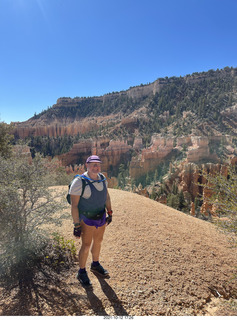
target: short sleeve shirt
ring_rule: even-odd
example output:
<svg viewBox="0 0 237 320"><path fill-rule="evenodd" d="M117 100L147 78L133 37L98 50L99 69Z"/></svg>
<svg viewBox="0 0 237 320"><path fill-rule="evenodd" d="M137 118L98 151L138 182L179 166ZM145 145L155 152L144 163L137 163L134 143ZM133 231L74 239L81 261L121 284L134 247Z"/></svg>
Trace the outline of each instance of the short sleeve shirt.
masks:
<svg viewBox="0 0 237 320"><path fill-rule="evenodd" d="M70 195L77 195L81 196L82 190L82 181L81 177L77 177L72 183L69 192ZM83 197L83 198L88 199L90 198L91 194L91 189L89 185L86 185L84 190ZM104 187L103 183L101 182L93 182L94 187L99 191L102 191ZM88 173L89 172L84 172L86 173L82 174L89 178ZM108 187L108 183L107 180L105 181L106 187ZM101 180L100 176L98 176L98 180Z"/></svg>

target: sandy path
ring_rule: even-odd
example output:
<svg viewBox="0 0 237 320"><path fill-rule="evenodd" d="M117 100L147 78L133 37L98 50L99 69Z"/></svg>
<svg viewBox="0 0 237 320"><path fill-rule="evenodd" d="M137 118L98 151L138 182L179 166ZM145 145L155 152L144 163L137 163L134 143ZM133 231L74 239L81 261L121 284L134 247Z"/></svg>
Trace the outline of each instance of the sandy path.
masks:
<svg viewBox="0 0 237 320"><path fill-rule="evenodd" d="M108 308L108 314L116 313L111 306L111 302L103 290L103 285L117 296L117 301L121 308L121 312L126 312L130 315L160 315L186 315L197 314L203 310L214 296L209 288L215 288L223 297L228 297L232 294L236 283L230 281L234 268L237 264L236 249L230 247L225 235L217 231L216 227L209 223L192 217L156 202L138 195L114 189L110 189L114 213L113 221L106 229L101 255L101 262L110 272L111 279L100 281L93 275L89 276L93 283L94 293L102 303L100 313ZM64 226L65 237L71 237L71 221L67 221ZM90 257L87 264L89 270Z"/></svg>

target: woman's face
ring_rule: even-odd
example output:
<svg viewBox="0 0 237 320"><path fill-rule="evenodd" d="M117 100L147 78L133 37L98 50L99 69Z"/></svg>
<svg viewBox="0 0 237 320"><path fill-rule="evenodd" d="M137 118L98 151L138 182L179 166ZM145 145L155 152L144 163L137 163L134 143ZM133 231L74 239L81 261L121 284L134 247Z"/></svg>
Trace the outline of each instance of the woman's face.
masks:
<svg viewBox="0 0 237 320"><path fill-rule="evenodd" d="M101 171L101 165L102 164L98 163L94 162L96 163L88 163L86 164L87 170L90 176L93 177L97 178L98 173Z"/></svg>

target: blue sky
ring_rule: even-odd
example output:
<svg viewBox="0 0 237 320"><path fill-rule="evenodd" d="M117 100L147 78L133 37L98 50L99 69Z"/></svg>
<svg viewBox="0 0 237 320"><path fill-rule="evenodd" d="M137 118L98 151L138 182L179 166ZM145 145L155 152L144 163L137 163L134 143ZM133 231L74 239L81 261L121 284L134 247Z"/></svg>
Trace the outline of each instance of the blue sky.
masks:
<svg viewBox="0 0 237 320"><path fill-rule="evenodd" d="M13 121L24 121L54 104L59 97L96 96L115 91L125 90L132 86L152 82L161 77L179 76L228 66L237 67L237 0L0 0L0 120L9 123Z"/></svg>

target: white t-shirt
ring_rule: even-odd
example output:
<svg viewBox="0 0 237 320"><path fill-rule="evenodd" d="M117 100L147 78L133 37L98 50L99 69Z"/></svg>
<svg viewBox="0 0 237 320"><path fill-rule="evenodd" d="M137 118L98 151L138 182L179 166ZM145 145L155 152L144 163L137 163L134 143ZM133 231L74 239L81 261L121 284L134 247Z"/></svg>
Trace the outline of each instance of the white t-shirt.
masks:
<svg viewBox="0 0 237 320"><path fill-rule="evenodd" d="M70 195L77 195L81 196L82 190L82 181L80 176L76 178L71 185L69 192ZM91 189L89 185L86 185L84 190L83 197L83 198L88 199L90 198L91 194ZM93 182L94 187L99 191L102 191L104 187L104 186L103 182ZM84 175L89 178L88 172L86 172L82 175ZM108 187L108 183L106 179L105 181L106 187ZM101 180L101 178L99 174L98 176L98 180ZM104 178L104 175L103 176Z"/></svg>

